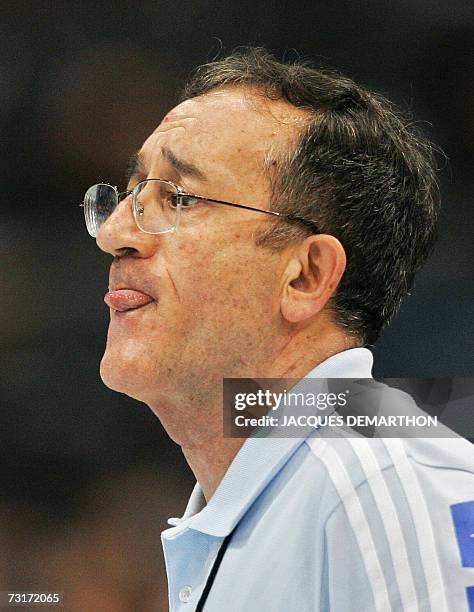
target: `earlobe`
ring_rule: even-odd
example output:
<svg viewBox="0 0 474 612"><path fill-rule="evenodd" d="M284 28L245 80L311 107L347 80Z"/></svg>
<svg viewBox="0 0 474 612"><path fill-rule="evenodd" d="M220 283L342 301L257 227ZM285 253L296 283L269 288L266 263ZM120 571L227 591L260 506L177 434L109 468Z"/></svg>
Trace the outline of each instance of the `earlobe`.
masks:
<svg viewBox="0 0 474 612"><path fill-rule="evenodd" d="M281 313L285 320L291 323L303 322L313 317L323 310L329 299L334 294L344 272L346 264L345 252L341 244L335 237L328 235L312 235L299 245L292 255L285 270L285 280L281 302Z"/></svg>

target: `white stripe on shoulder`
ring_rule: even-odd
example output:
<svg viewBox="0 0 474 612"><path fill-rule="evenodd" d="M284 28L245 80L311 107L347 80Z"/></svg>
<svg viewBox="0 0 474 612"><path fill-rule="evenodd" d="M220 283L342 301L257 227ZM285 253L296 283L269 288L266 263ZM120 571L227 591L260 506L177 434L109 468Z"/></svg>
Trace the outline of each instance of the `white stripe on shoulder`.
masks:
<svg viewBox="0 0 474 612"><path fill-rule="evenodd" d="M428 593L432 612L449 612L447 603L443 577L440 565L429 512L416 474L408 458L402 441L397 438L381 438L389 453L400 480L401 485L405 493L411 512L417 537L421 560L426 580Z"/></svg>
<svg viewBox="0 0 474 612"><path fill-rule="evenodd" d="M321 438L308 439L308 444L315 455L323 462L343 504L356 539L358 543L369 581L372 588L376 612L387 612L393 609L390 604L386 581L382 570L368 522L357 493L342 461L334 448Z"/></svg>
<svg viewBox="0 0 474 612"><path fill-rule="evenodd" d="M403 610L417 612L419 608L415 586L407 551L405 539L394 503L384 478L378 461L371 447L370 443L375 441L361 438L347 438L347 442L351 445L360 463L371 491L383 524L392 558Z"/></svg>

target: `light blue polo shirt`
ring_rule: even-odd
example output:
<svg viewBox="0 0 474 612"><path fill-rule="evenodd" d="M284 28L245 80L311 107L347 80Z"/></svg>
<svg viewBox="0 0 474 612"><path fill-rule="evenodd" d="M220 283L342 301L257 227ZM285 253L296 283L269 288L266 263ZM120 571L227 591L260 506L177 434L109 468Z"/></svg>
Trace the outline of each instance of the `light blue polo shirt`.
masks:
<svg viewBox="0 0 474 612"><path fill-rule="evenodd" d="M175 526L164 531L162 536L169 586L170 612L194 612L224 538L237 526L220 566L204 608L205 612L416 612L474 612L474 447L463 439L393 439L337 438L324 429L312 430L307 438L247 438L207 506L198 483L194 488L183 517L168 521ZM307 374L314 378L371 378L372 354L365 348L355 348L336 354Z"/></svg>

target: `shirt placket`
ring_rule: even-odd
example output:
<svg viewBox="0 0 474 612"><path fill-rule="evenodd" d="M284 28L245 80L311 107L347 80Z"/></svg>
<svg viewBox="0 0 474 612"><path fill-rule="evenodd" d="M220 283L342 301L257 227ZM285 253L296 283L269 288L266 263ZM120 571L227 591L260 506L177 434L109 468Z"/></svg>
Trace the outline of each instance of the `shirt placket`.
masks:
<svg viewBox="0 0 474 612"><path fill-rule="evenodd" d="M162 538L168 582L170 612L190 612L195 609L203 590L209 573L217 555L222 538L217 538L184 526L180 526L163 531Z"/></svg>

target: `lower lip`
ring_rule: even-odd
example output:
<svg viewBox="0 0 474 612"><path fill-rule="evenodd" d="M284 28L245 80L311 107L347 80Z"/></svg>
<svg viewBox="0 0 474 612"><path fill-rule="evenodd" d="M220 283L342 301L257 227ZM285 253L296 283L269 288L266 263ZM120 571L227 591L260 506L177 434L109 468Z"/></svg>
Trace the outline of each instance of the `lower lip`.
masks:
<svg viewBox="0 0 474 612"><path fill-rule="evenodd" d="M133 315L133 314L143 310L147 309L147 307L152 305L155 304L155 300L151 302L134 308L127 309L129 310L122 311L111 309L112 314L113 313L114 317L120 317L120 318Z"/></svg>
<svg viewBox="0 0 474 612"><path fill-rule="evenodd" d="M144 305L124 311L121 311L110 309L110 318L108 334L109 341L116 337L123 338L123 334L131 335L135 338L137 333L144 329L143 325L148 313L152 307L157 305L156 300Z"/></svg>

